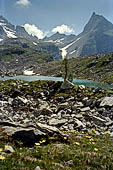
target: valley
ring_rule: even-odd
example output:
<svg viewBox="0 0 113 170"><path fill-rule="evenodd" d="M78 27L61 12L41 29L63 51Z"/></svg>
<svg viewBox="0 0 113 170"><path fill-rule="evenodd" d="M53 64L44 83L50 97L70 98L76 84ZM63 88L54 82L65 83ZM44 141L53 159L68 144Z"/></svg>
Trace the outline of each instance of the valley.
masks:
<svg viewBox="0 0 113 170"><path fill-rule="evenodd" d="M54 170L91 170L103 170L107 169L112 170L113 164L113 88L103 88L102 86L88 87L84 85L82 80L93 80L108 85L113 86L113 24L101 15L97 15L94 11L81 33L77 35L71 34L67 35L62 33L57 32L52 35L45 37L41 39L27 32L23 26L15 26L2 16L0 16L0 75L3 79L5 76L10 77L21 76L26 75L27 78L37 75L40 76L49 76L51 81L39 79L38 81L12 80L0 80L0 170ZM77 85L73 82L77 79L82 82ZM60 81L54 81L52 77L60 78ZM67 77L65 81L62 81L66 74L66 68L67 70Z"/></svg>

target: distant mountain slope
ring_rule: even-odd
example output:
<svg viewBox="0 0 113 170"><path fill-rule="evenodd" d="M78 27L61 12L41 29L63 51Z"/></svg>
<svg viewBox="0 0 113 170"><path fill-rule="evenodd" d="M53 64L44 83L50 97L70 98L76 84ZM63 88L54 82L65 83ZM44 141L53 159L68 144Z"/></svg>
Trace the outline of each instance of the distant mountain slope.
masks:
<svg viewBox="0 0 113 170"><path fill-rule="evenodd" d="M71 36L57 33L48 38L48 40L46 37L46 40L53 41L61 50L62 51L66 50L68 58L83 56L86 56L94 54L108 53L113 52L113 24L111 23L101 15L99 15L94 12L91 17L90 19L84 28L83 32L81 33L77 36L69 35ZM55 39L53 39L53 37L58 37Z"/></svg>
<svg viewBox="0 0 113 170"><path fill-rule="evenodd" d="M21 52L21 48L22 48L26 49L31 48L32 51L36 50L35 54L36 53L38 49L38 52L45 53L51 56L49 60L47 58L47 61L52 60L59 59L61 59L61 57L59 49L55 44L47 42L45 42L38 40L38 38L34 36L28 34L24 28L25 27L20 26L16 26L16 27L13 25L7 20L2 16L0 16L0 44L3 48L3 50L5 46L10 47L9 49L12 51L11 49L11 45L13 50L13 48L18 48L17 52L20 48L20 54ZM2 61L4 59L3 55L2 57ZM46 60L46 54L45 56L45 62ZM16 53L19 54L19 52ZM43 56L43 58L42 61L44 58ZM23 52L23 49L22 50ZM1 54L0 56L1 57ZM1 61L1 58L0 59Z"/></svg>
<svg viewBox="0 0 113 170"><path fill-rule="evenodd" d="M113 52L113 24L111 23L101 15L99 15L95 13L93 13L87 24L85 26L83 30L83 32L76 36L77 35L70 34L72 35L67 35L58 33L58 32L49 37L46 37L42 40L38 40L38 38L28 34L24 28L24 27L20 26L16 26L16 27L10 23L4 17L0 16L0 45L19 45L19 47L26 48L30 47L30 43L31 44L35 46L39 46L40 50L48 53L52 56L53 60L56 59L60 59L61 57L61 53L67 52L68 59L69 58L75 58L81 56L87 56L95 54L104 54Z"/></svg>
<svg viewBox="0 0 113 170"><path fill-rule="evenodd" d="M61 34L58 32L49 37L46 37L42 40L46 42L51 42L56 44L57 46L62 47L63 47L68 44L72 42L76 37L77 36L73 34L69 35Z"/></svg>
<svg viewBox="0 0 113 170"><path fill-rule="evenodd" d="M7 20L2 16L0 16L0 41L7 40L5 39L12 38L21 38L19 37L24 38L28 38L32 40L37 40L38 42L38 38L36 37L34 37L30 35L25 31L24 27L20 26L16 26L16 27L13 25Z"/></svg>
<svg viewBox="0 0 113 170"><path fill-rule="evenodd" d="M113 24L106 20L103 16L93 13L89 21L84 28L83 32L77 36L77 37L71 46L68 46L70 47L66 49L68 52L68 56L71 57L86 56L94 54L108 53L113 52Z"/></svg>

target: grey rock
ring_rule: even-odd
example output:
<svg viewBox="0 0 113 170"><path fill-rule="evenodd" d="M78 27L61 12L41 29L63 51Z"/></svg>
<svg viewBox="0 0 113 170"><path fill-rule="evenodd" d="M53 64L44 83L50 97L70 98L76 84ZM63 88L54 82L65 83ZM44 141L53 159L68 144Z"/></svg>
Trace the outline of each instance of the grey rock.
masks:
<svg viewBox="0 0 113 170"><path fill-rule="evenodd" d="M50 125L54 126L52 125L56 126L65 124L65 123L69 121L66 119L62 119L60 120L56 119L52 118L54 119L49 120L49 125Z"/></svg>
<svg viewBox="0 0 113 170"><path fill-rule="evenodd" d="M76 119L73 120L75 120L74 125L75 128L79 128L80 129L85 128L85 126L80 120Z"/></svg>
<svg viewBox="0 0 113 170"><path fill-rule="evenodd" d="M58 119L61 119L61 117L66 117L63 115L66 115L66 112L64 110L60 110L57 115L58 115Z"/></svg>
<svg viewBox="0 0 113 170"><path fill-rule="evenodd" d="M13 101L13 98L8 98L8 104L12 105Z"/></svg>
<svg viewBox="0 0 113 170"><path fill-rule="evenodd" d="M113 132L111 132L111 136L113 137Z"/></svg>
<svg viewBox="0 0 113 170"><path fill-rule="evenodd" d="M74 164L73 160L68 160L70 161L64 162L69 166L73 166Z"/></svg>
<svg viewBox="0 0 113 170"><path fill-rule="evenodd" d="M38 166L33 170L41 170L39 166Z"/></svg>
<svg viewBox="0 0 113 170"><path fill-rule="evenodd" d="M71 97L65 100L68 102L70 102L74 101L74 97Z"/></svg>
<svg viewBox="0 0 113 170"><path fill-rule="evenodd" d="M0 101L0 106L7 106L8 102L6 101Z"/></svg>
<svg viewBox="0 0 113 170"><path fill-rule="evenodd" d="M75 114L71 114L71 117L74 118L75 116Z"/></svg>
<svg viewBox="0 0 113 170"><path fill-rule="evenodd" d="M101 101L100 106L100 107L109 106L113 106L113 97L106 97Z"/></svg>
<svg viewBox="0 0 113 170"><path fill-rule="evenodd" d="M41 114L46 115L51 115L53 112L49 107L47 108L43 108L41 111L40 109L41 113Z"/></svg>
<svg viewBox="0 0 113 170"><path fill-rule="evenodd" d="M105 125L106 121L103 119L99 117L95 116L92 115L91 118L95 123L95 124L99 124L100 126L100 124Z"/></svg>
<svg viewBox="0 0 113 170"><path fill-rule="evenodd" d="M5 152L10 153L14 153L15 151L12 146L6 145L5 149L4 150Z"/></svg>
<svg viewBox="0 0 113 170"><path fill-rule="evenodd" d="M71 109L67 109L66 112L66 114L71 114L72 112L72 110Z"/></svg>
<svg viewBox="0 0 113 170"><path fill-rule="evenodd" d="M84 85L79 85L79 89L82 90L86 88Z"/></svg>
<svg viewBox="0 0 113 170"><path fill-rule="evenodd" d="M90 107L86 107L84 108L80 108L80 111L83 112L90 111Z"/></svg>
<svg viewBox="0 0 113 170"><path fill-rule="evenodd" d="M53 114L52 113L51 118L57 118L59 116L57 114Z"/></svg>
<svg viewBox="0 0 113 170"><path fill-rule="evenodd" d="M22 102L25 104L29 102L28 101L26 98L23 98L19 96L17 98Z"/></svg>
<svg viewBox="0 0 113 170"><path fill-rule="evenodd" d="M69 104L70 103L67 102L59 104L59 107L65 107L69 105Z"/></svg>
<svg viewBox="0 0 113 170"><path fill-rule="evenodd" d="M60 88L66 90L66 89L70 89L74 87L75 85L67 80L65 80L62 84Z"/></svg>
<svg viewBox="0 0 113 170"><path fill-rule="evenodd" d="M72 109L73 111L84 106L82 102L79 102L75 103L72 107Z"/></svg>
<svg viewBox="0 0 113 170"><path fill-rule="evenodd" d="M46 124L37 123L37 128L41 129L42 131L48 134L48 133L51 134L49 133L54 134L55 133L62 138L65 138L63 137L67 135L65 134L63 134L59 129L54 126L50 126Z"/></svg>
<svg viewBox="0 0 113 170"><path fill-rule="evenodd" d="M45 101L40 101L40 106L39 104L40 110L41 110L45 109L49 106L47 102Z"/></svg>
<svg viewBox="0 0 113 170"><path fill-rule="evenodd" d="M26 145L30 145L30 146L34 144L34 142L41 138L41 137L45 136L45 133L41 131L41 130L37 128L33 125L26 126L22 125L14 124L15 123L10 123L6 122L8 123L3 123L4 127L3 125L4 129L4 132L7 133L8 136L12 136L13 139L14 137L14 139L22 141L23 144Z"/></svg>
<svg viewBox="0 0 113 170"><path fill-rule="evenodd" d="M106 127L107 125L108 127L113 125L113 121L112 121L105 123Z"/></svg>
<svg viewBox="0 0 113 170"><path fill-rule="evenodd" d="M77 114L74 116L78 119L82 119L83 117L83 115L81 114Z"/></svg>

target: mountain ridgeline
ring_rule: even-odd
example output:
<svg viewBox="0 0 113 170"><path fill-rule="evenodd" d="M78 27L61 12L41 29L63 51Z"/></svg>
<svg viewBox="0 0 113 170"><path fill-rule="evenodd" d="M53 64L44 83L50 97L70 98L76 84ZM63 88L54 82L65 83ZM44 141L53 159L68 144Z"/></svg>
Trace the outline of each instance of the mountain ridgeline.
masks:
<svg viewBox="0 0 113 170"><path fill-rule="evenodd" d="M16 58L17 56L15 55L20 55L23 57L27 56L25 55L34 56L34 54L36 59L39 63L39 59L41 61L49 61L57 59L57 60L62 58L61 57L59 49L56 45L52 43L44 42L40 41L36 36L29 35L23 26L16 26L12 25L9 21L2 16L0 16L0 61L6 59L4 60L8 60L15 57ZM10 58L9 56L10 54Z"/></svg>
<svg viewBox="0 0 113 170"><path fill-rule="evenodd" d="M75 58L81 56L88 56L96 54L105 54L113 52L113 24L106 19L101 15L99 15L94 12L93 13L87 24L85 26L83 30L79 35L75 35L73 34L69 35L61 34L58 32L49 37L45 37L44 39L40 40L36 37L28 34L25 29L24 27L18 25L16 27L13 25L7 20L4 17L0 16L0 44L3 50L3 46L15 46L20 48L24 48L24 50L31 48L32 49L37 51L37 49L39 53L42 52L46 53L50 55L50 57L48 61L61 59L61 55L63 51L66 51L68 58ZM46 60L46 55L45 58Z"/></svg>
<svg viewBox="0 0 113 170"><path fill-rule="evenodd" d="M99 15L94 12L86 25L83 30L83 32L76 36L74 35L67 35L56 33L50 37L48 39L47 37L43 40L55 43L61 50L66 50L67 52L67 56L70 58L74 57L75 58L81 56L87 56L95 54L102 54L109 53L113 52L113 24L111 23L101 15Z"/></svg>

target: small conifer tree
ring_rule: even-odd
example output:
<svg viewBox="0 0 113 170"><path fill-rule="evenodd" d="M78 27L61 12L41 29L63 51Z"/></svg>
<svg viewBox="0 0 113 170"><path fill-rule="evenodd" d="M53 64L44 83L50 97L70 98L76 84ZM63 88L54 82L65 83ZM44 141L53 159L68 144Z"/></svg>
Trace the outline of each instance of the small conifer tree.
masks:
<svg viewBox="0 0 113 170"><path fill-rule="evenodd" d="M64 69L63 73L64 71L64 75L63 78L64 76L64 81L68 80L72 82L73 80L73 74L69 66L69 63L67 57L65 57L63 61L64 68L63 66Z"/></svg>

